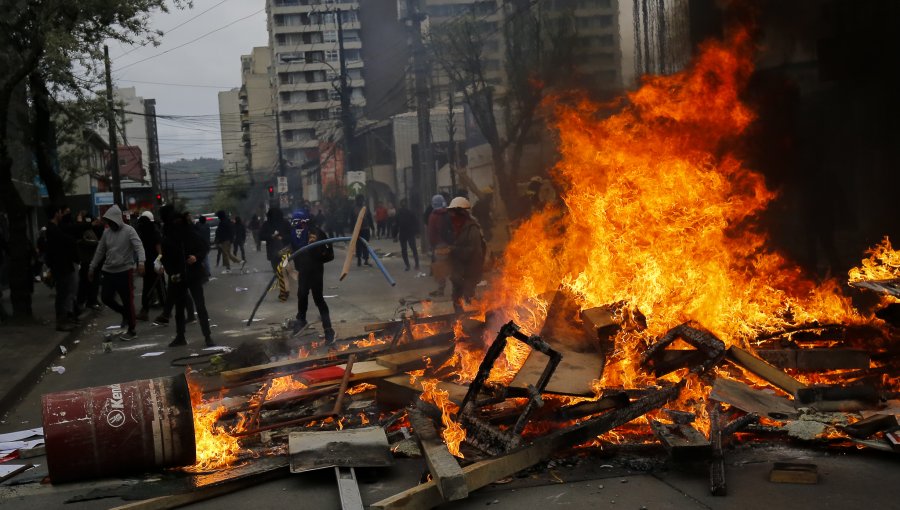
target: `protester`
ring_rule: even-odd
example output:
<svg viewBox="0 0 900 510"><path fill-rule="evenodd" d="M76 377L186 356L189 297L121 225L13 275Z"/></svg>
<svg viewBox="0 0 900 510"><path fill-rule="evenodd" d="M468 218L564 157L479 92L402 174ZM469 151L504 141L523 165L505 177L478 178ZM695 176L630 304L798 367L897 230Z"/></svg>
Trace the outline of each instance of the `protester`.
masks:
<svg viewBox="0 0 900 510"><path fill-rule="evenodd" d="M450 248L454 239L452 226L444 197L439 194L432 196L431 205L431 212L427 221L428 229L428 238L431 249L431 274L439 287L430 293L431 296L443 296L445 292L446 282L450 272Z"/></svg>
<svg viewBox="0 0 900 510"><path fill-rule="evenodd" d="M207 255L209 248L208 242L203 241L191 224L190 215L185 213L179 215L166 211L165 228L162 244L162 263L172 283L175 304L176 336L169 344L169 348L187 344L185 335L186 327L185 312L188 302L193 301L206 346L214 346L205 301L203 286L206 279L205 270L202 266L202 261Z"/></svg>
<svg viewBox="0 0 900 510"><path fill-rule="evenodd" d="M124 224L122 213L117 205L112 205L103 217L108 228L102 234L88 274L90 280L94 279L96 271L102 264L101 299L108 307L122 316L122 328L127 327L127 331L119 337L123 340L129 340L136 337L136 322L133 291L133 275L136 259L138 274L144 275L145 250L137 233L131 226ZM119 296L121 303L115 301L115 295Z"/></svg>
<svg viewBox="0 0 900 510"><path fill-rule="evenodd" d="M370 239L375 226L372 219L372 215L367 210L364 215L359 237L367 241ZM359 242L356 245L356 250L357 266L363 265L363 260L365 266L370 266L369 259L369 253L365 243ZM354 227L360 212L365 206L365 197L362 195L356 195L352 218Z"/></svg>
<svg viewBox="0 0 900 510"><path fill-rule="evenodd" d="M77 251L75 240L61 226L64 215L69 214L68 208L51 205L46 210L48 221L46 233L46 249L45 262L49 269L55 283L56 292L55 299L56 325L57 331L73 331L78 321L74 306L77 290Z"/></svg>
<svg viewBox="0 0 900 510"><path fill-rule="evenodd" d="M404 262L406 271L410 271L410 265L407 250L407 246L411 249L414 259L416 272L420 269L419 258L416 243L416 237L419 230L416 215L409 209L407 200L401 200L399 211L398 209L396 213L396 229L400 244L402 258Z"/></svg>
<svg viewBox="0 0 900 510"><path fill-rule="evenodd" d="M5 213L0 213L0 323L6 322L10 317L3 304L3 291L9 286L9 273L8 271L9 251L7 225L7 219Z"/></svg>
<svg viewBox="0 0 900 510"><path fill-rule="evenodd" d="M392 201L388 207L388 215L387 224L388 236L395 242L399 241L398 240L397 209Z"/></svg>
<svg viewBox="0 0 900 510"><path fill-rule="evenodd" d="M261 251L261 239L259 233L260 233L261 223L259 216L256 214L254 214L251 219L249 223L249 229L253 238L255 246L257 252Z"/></svg>
<svg viewBox="0 0 900 510"><path fill-rule="evenodd" d="M237 256L239 250L241 254L241 260L246 260L244 245L246 241L246 235L247 229L242 219L238 215L234 219L234 238L233 255Z"/></svg>
<svg viewBox="0 0 900 510"><path fill-rule="evenodd" d="M235 239L234 228L227 213L223 210L219 210L216 214L220 221L215 234L215 243L222 257L223 264L225 267L221 274L229 274L231 271L231 262L244 265L244 260L236 258L231 252L231 246Z"/></svg>
<svg viewBox="0 0 900 510"><path fill-rule="evenodd" d="M376 239L380 239L386 237L387 233L387 228L388 210L383 204L379 202L376 206L375 211L375 221L377 228L376 235Z"/></svg>
<svg viewBox="0 0 900 510"><path fill-rule="evenodd" d="M145 259L150 266L161 253L161 236L155 223L153 213L145 210L138 219L136 226L137 231L145 250ZM144 272L141 300L141 308L136 318L142 321L147 321L150 308L155 298L161 305L165 305L164 287L165 283L154 270L148 270Z"/></svg>
<svg viewBox="0 0 900 510"><path fill-rule="evenodd" d="M91 262L98 245L98 241L103 232L103 221L99 218L90 219L86 217L84 223L81 234L76 242L76 246L80 265L78 278L78 289L76 299L76 305L80 308L90 308L98 311L100 307L98 296L99 290L99 281L89 281L88 276Z"/></svg>
<svg viewBox="0 0 900 510"><path fill-rule="evenodd" d="M465 197L458 197L453 199L448 207L454 235L450 256L451 264L452 301L456 312L463 312L463 299L467 302L474 298L475 288L482 278L486 247L481 229L477 222L470 214L471 204Z"/></svg>
<svg viewBox="0 0 900 510"><path fill-rule="evenodd" d="M290 251L290 242L288 239L290 236L291 226L284 218L284 214L278 207L272 207L266 214L266 220L259 232L260 238L266 242L266 255L278 280L278 299L283 302L288 300L290 293L284 281L283 267L281 265L281 261L284 251ZM287 249L284 248L287 243Z"/></svg>
<svg viewBox="0 0 900 510"><path fill-rule="evenodd" d="M298 274L298 310L293 330L295 334L307 326L308 295L312 292L313 300L319 311L327 344L334 341L335 335L330 318L330 312L323 295L324 264L334 259L334 252L331 244L327 244L320 247L313 248L297 255L294 259L294 264ZM309 211L304 209L293 213L291 224L291 247L294 252L312 243L328 238L324 231L312 224Z"/></svg>
<svg viewBox="0 0 900 510"><path fill-rule="evenodd" d="M168 324L176 304L176 281L175 283L169 275L168 280L166 294L166 300L163 312L153 320L155 324ZM199 225L194 223L189 212L183 211L180 216L188 226L192 226L194 232L197 236L204 244L207 255L210 248L208 230L204 231ZM164 228L163 239L165 238L165 225L174 223L179 216L176 215L174 207L170 205L165 205L160 210L160 216L163 221ZM186 323L191 323L195 321L196 317L193 297L188 289L189 299L185 299L185 306L187 315L186 319ZM202 266L204 274L204 282L207 281L209 276L208 257L202 259Z"/></svg>
<svg viewBox="0 0 900 510"><path fill-rule="evenodd" d="M314 225L320 229L324 232L328 231L327 219L321 208L319 208L317 213L314 219Z"/></svg>

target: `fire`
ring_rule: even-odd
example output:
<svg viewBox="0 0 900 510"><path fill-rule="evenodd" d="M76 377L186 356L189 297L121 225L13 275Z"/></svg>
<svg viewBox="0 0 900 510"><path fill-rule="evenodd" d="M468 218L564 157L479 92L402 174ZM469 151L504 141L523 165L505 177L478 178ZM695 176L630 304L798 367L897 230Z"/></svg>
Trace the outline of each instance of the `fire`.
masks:
<svg viewBox="0 0 900 510"><path fill-rule="evenodd" d="M357 347L363 348L375 346L380 345L387 343L386 339L380 339L375 336L374 332L370 332L367 338L365 339L358 340L352 343Z"/></svg>
<svg viewBox="0 0 900 510"><path fill-rule="evenodd" d="M373 384L367 383L361 383L347 390L346 394L350 395L354 395L369 390L375 389L377 387Z"/></svg>
<svg viewBox="0 0 900 510"><path fill-rule="evenodd" d="M502 262L502 275L483 300L503 312L500 321L512 319L530 331L539 330L547 313L547 296L561 286L576 296L582 309L622 302L647 316L647 328L641 332L625 330L616 339L616 350L606 368L602 386L644 387L654 381L638 367L639 355L649 343L672 327L690 318L700 323L729 344L742 345L759 334L814 320L860 322L834 280L818 285L802 276L800 269L767 246L767 235L758 227L758 217L775 196L759 173L745 167L733 147L755 116L738 96L751 72L752 45L747 31L736 31L728 43L707 43L692 68L674 75L645 77L642 88L628 95L619 112L601 120L597 114L601 107L586 100L555 104L562 159L552 171L565 208L550 207L532 216L516 231ZM511 341L506 352L507 365L516 366L526 351Z"/></svg>
<svg viewBox="0 0 900 510"><path fill-rule="evenodd" d="M201 387L189 380L189 384L192 406L195 438L196 460L194 466L186 469L190 471L199 472L223 468L236 462L242 450L238 438L231 436L222 425L218 424L218 419L228 410L223 406L218 406L203 401L203 393Z"/></svg>
<svg viewBox="0 0 900 510"><path fill-rule="evenodd" d="M265 400L270 400L284 393L291 391L297 391L305 389L309 386L296 379L289 375L272 379L269 385L265 396Z"/></svg>
<svg viewBox="0 0 900 510"><path fill-rule="evenodd" d="M900 278L900 252L894 250L888 237L885 237L880 243L866 252L870 256L862 261L861 266L853 268L849 271L849 282L855 282L869 280L883 280Z"/></svg>
<svg viewBox="0 0 900 510"><path fill-rule="evenodd" d="M423 401L431 403L440 409L442 413L442 421L444 428L441 434L443 439L446 444L448 449L451 454L460 458L464 458L459 449L460 445L466 436L465 430L455 421L451 415L458 413L458 406L450 401L448 391L444 390L438 388L438 380L434 379L422 379L420 383L423 389L423 393L419 396Z"/></svg>

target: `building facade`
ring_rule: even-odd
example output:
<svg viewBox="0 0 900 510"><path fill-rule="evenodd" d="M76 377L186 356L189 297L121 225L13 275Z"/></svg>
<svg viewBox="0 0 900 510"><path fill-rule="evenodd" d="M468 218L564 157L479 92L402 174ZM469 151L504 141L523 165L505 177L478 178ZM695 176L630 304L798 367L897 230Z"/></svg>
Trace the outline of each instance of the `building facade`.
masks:
<svg viewBox="0 0 900 510"><path fill-rule="evenodd" d="M240 88L235 88L218 93L219 116L222 148L223 172L238 174L249 171L247 163L248 159L244 152L244 145L242 138L240 103Z"/></svg>
<svg viewBox="0 0 900 510"><path fill-rule="evenodd" d="M240 123L237 129L240 133L245 161L253 175L265 180L277 171L277 126L271 70L271 49L267 47L254 47L250 54L241 56L241 67L242 85L238 94ZM229 129L235 125L228 123Z"/></svg>

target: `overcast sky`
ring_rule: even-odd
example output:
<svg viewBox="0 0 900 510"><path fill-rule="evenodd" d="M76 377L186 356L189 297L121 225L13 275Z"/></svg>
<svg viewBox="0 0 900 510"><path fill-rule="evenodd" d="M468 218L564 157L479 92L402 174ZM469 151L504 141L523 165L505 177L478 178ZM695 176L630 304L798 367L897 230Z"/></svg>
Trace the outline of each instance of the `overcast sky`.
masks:
<svg viewBox="0 0 900 510"><path fill-rule="evenodd" d="M115 87L135 87L139 97L156 99L157 115L204 116L190 119L159 119L160 156L163 162L201 157L222 158L218 112L218 92L240 86L240 55L249 53L253 46L267 46L265 0L194 0L194 8L189 10L172 10L167 14L157 13L152 16L151 27L165 32L160 46L130 47L114 43L109 47Z"/></svg>

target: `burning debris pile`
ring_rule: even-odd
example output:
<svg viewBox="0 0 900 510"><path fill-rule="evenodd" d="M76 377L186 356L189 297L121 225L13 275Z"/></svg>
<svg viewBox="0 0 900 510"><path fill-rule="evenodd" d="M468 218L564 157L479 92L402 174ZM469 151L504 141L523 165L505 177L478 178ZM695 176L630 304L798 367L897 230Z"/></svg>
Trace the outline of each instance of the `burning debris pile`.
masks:
<svg viewBox="0 0 900 510"><path fill-rule="evenodd" d="M895 393L898 389L897 329L889 323L855 309L835 279L817 284L769 246L757 218L774 196L760 175L745 167L733 147L755 116L738 97L752 70L750 35L737 30L727 44L708 43L690 70L670 76L649 78L608 118L597 119L598 106L585 101L560 101L555 105L562 159L554 170L563 204L540 211L518 228L504 255L501 270L474 311L464 315L413 314L398 321L369 325L366 334L319 355L314 347L286 360L222 372L223 385L206 380L204 396L192 389L198 471L210 471L275 456L295 467L297 433L378 428L395 452L408 451L410 428L430 471L431 480L375 504L371 508L426 508L466 497L470 492L561 453L617 443L659 443L673 459L708 462L712 494L726 494L725 456L729 442L788 437L846 447L898 448ZM884 306L899 301L900 256L886 239L851 276L851 285L883 293ZM342 469L366 465L362 459L342 458L326 464ZM337 472L340 484L353 478L352 474Z"/></svg>

